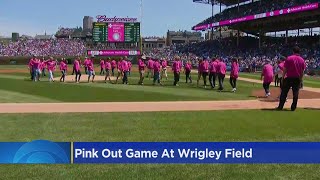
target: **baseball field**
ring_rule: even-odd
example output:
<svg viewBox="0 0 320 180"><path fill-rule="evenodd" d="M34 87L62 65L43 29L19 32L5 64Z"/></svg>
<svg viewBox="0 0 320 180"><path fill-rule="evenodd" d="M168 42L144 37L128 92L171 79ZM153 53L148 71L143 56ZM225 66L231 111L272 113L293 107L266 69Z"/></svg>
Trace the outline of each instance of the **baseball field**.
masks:
<svg viewBox="0 0 320 180"><path fill-rule="evenodd" d="M272 89L273 96L263 99L263 93L258 74L240 74L237 93L231 93L231 87L226 77L225 84L225 91L221 92L200 86L196 86L196 74L193 74L194 84L187 84L182 74L179 87L172 86L173 75L169 72L169 79L164 81L164 86L153 86L152 81L147 78L144 86L137 86L138 74L134 71L129 78L129 85L111 84L100 81L103 77L96 76L97 81L93 83L82 82L78 84L71 82L74 76L68 75L69 82L63 83L57 82L49 83L46 77L42 78L40 82L31 82L26 66L0 66L0 118L1 124L0 141L30 141L38 139L67 142L81 141L88 142L254 142L320 142L320 124L318 116L320 115L320 80L316 78L306 78L299 105L299 109L295 112L287 111L272 111L278 105L275 99L279 94L279 88ZM319 165L198 165L128 165L0 165L1 179L44 179L49 176L53 179L161 179L318 179L320 175ZM290 96L286 107L290 106L291 101ZM61 76L57 71L55 77Z"/></svg>

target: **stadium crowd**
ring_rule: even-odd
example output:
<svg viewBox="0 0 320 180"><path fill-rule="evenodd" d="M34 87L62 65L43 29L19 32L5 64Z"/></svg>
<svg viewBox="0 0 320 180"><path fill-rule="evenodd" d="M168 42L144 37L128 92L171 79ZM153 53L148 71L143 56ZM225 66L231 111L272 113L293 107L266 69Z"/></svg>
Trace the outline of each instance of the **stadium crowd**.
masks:
<svg viewBox="0 0 320 180"><path fill-rule="evenodd" d="M319 2L319 0L260 0L262 1L257 1L252 3L239 6L228 8L222 11L222 13L217 14L212 17L210 17L197 25L203 25L224 20L228 20L246 16L251 15L253 15L276 10L287 8L310 3Z"/></svg>
<svg viewBox="0 0 320 180"><path fill-rule="evenodd" d="M66 56L77 56L84 55L86 51L86 46L85 42L80 40L62 39L50 39L46 40L30 39L20 39L19 41L15 42L11 42L7 44L4 44L0 45L0 56L30 56L34 55L41 56L57 56L61 55Z"/></svg>

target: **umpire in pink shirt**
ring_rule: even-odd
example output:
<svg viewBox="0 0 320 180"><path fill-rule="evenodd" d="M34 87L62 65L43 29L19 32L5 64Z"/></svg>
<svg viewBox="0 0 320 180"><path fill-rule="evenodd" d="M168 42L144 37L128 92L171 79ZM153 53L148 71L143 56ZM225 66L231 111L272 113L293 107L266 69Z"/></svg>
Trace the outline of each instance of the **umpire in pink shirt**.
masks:
<svg viewBox="0 0 320 180"><path fill-rule="evenodd" d="M303 79L305 68L306 70L306 64L304 59L299 55L300 53L300 49L299 47L295 47L294 46L293 51L294 54L288 57L284 64L283 76L284 80L283 81L283 85L281 93L279 105L277 109L278 110L282 110L284 107L289 90L292 88L293 96L293 102L291 106L291 111L295 111L297 107L298 100L300 87Z"/></svg>

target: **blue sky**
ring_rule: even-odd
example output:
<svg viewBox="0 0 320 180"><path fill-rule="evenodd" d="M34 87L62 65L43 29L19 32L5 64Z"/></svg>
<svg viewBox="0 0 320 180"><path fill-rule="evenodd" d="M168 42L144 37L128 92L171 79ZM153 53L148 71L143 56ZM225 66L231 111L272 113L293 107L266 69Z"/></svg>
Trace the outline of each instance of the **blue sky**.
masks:
<svg viewBox="0 0 320 180"><path fill-rule="evenodd" d="M19 32L21 36L23 34L29 35L44 34L45 30L49 34L55 33L59 26L66 27L71 27L82 26L82 20L85 15L96 17L96 15L107 15L107 17L140 17L140 0L91 0L87 1L81 0L0 0L0 36L11 36L11 32ZM193 3L192 0L143 0L142 36L164 36L167 30L191 30L192 26L198 23L211 15L211 6L202 4ZM214 12L218 12L218 7L216 7Z"/></svg>

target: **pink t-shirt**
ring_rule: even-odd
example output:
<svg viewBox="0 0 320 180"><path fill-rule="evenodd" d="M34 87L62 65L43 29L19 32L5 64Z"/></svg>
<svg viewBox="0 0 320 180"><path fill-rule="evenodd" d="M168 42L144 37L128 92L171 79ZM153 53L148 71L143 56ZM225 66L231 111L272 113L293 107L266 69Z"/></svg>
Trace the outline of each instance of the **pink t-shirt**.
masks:
<svg viewBox="0 0 320 180"><path fill-rule="evenodd" d="M149 59L147 65L148 69L153 69L154 65L153 67L154 61L150 59L150 61Z"/></svg>
<svg viewBox="0 0 320 180"><path fill-rule="evenodd" d="M172 70L177 73L179 73L181 70L181 62L179 61L174 61L173 65L172 66Z"/></svg>
<svg viewBox="0 0 320 180"><path fill-rule="evenodd" d="M88 66L91 62L91 60L89 59L85 59L84 63L82 64L86 67L88 67Z"/></svg>
<svg viewBox="0 0 320 180"><path fill-rule="evenodd" d="M269 83L273 82L274 72L273 74L273 69L272 65L268 64L267 64L265 65L264 66L262 72L263 77L264 75L263 83Z"/></svg>
<svg viewBox="0 0 320 180"><path fill-rule="evenodd" d="M60 69L61 71L66 70L67 70L67 64L65 62L61 61L60 64Z"/></svg>
<svg viewBox="0 0 320 180"><path fill-rule="evenodd" d="M122 67L122 63L124 60L120 61L117 62L117 67L118 71L122 71L123 70Z"/></svg>
<svg viewBox="0 0 320 180"><path fill-rule="evenodd" d="M87 66L89 71L94 71L94 66L92 61L90 61Z"/></svg>
<svg viewBox="0 0 320 180"><path fill-rule="evenodd" d="M160 72L161 68L160 62L159 61L155 61L153 64L154 73L155 72Z"/></svg>
<svg viewBox="0 0 320 180"><path fill-rule="evenodd" d="M117 66L117 64L115 60L112 60L111 65L112 68L116 68Z"/></svg>
<svg viewBox="0 0 320 180"><path fill-rule="evenodd" d="M103 60L100 61L100 66L101 68L105 68L105 61Z"/></svg>
<svg viewBox="0 0 320 180"><path fill-rule="evenodd" d="M218 64L217 73L225 75L226 73L226 64L224 62L220 61Z"/></svg>
<svg viewBox="0 0 320 180"><path fill-rule="evenodd" d="M167 61L165 60L164 59L161 63L162 68L167 68Z"/></svg>
<svg viewBox="0 0 320 180"><path fill-rule="evenodd" d="M125 60L124 59L121 63L121 69L124 71L129 71L129 66L127 61Z"/></svg>
<svg viewBox="0 0 320 180"><path fill-rule="evenodd" d="M280 62L278 66L281 71L285 70L284 69L284 65L285 61L281 61L283 62Z"/></svg>
<svg viewBox="0 0 320 180"><path fill-rule="evenodd" d="M111 70L111 63L107 61L106 63L105 61L105 69L107 70Z"/></svg>
<svg viewBox="0 0 320 180"><path fill-rule="evenodd" d="M144 60L139 59L138 64L138 68L141 72L141 70L145 70L145 65L143 61Z"/></svg>
<svg viewBox="0 0 320 180"><path fill-rule="evenodd" d="M132 65L131 61L128 61L128 66L130 71L132 67Z"/></svg>
<svg viewBox="0 0 320 180"><path fill-rule="evenodd" d="M293 55L288 57L284 64L285 69L286 67L287 72L286 77L291 78L299 78L303 75L304 71L306 68L306 64L304 59L300 56L296 54Z"/></svg>
<svg viewBox="0 0 320 180"><path fill-rule="evenodd" d="M29 64L28 62L28 66L31 70L33 66L34 59L30 59Z"/></svg>
<svg viewBox="0 0 320 180"><path fill-rule="evenodd" d="M216 73L216 65L215 61L211 61L209 68L209 71L212 73Z"/></svg>
<svg viewBox="0 0 320 180"><path fill-rule="evenodd" d="M74 63L74 67L76 71L80 71L80 62L77 60L75 60Z"/></svg>
<svg viewBox="0 0 320 180"><path fill-rule="evenodd" d="M239 76L239 64L236 62L232 62L231 69L230 77L234 78L238 78Z"/></svg>
<svg viewBox="0 0 320 180"><path fill-rule="evenodd" d="M55 69L55 61L49 61L47 64L47 69L50 71L54 71Z"/></svg>
<svg viewBox="0 0 320 180"><path fill-rule="evenodd" d="M201 72L209 72L209 64L207 60L204 60L200 65Z"/></svg>
<svg viewBox="0 0 320 180"><path fill-rule="evenodd" d="M185 71L190 72L192 68L192 65L190 63L186 63L185 66Z"/></svg>

